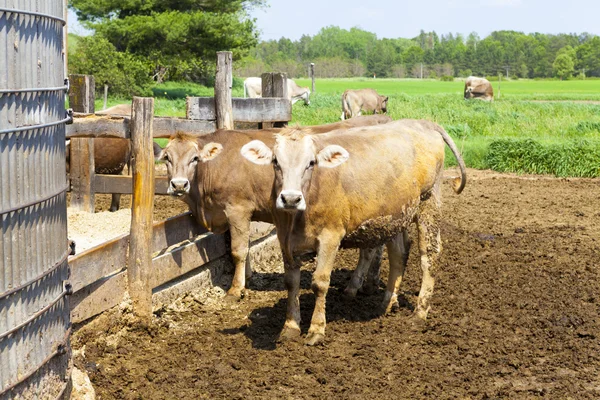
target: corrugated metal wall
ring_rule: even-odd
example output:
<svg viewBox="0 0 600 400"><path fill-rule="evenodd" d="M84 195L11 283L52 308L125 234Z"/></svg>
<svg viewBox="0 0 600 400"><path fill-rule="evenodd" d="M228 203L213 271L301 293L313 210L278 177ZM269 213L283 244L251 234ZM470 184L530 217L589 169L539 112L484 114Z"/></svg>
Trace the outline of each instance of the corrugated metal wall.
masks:
<svg viewBox="0 0 600 400"><path fill-rule="evenodd" d="M70 389L70 368L68 286L65 154L65 94L63 37L64 17L64 0L0 0L0 308L0 398L57 398L67 395Z"/></svg>

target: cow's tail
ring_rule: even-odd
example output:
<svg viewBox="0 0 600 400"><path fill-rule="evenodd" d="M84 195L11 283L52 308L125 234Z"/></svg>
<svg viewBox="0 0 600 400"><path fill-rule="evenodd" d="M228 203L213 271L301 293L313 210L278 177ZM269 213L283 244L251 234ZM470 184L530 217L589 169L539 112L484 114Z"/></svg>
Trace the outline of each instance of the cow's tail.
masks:
<svg viewBox="0 0 600 400"><path fill-rule="evenodd" d="M344 92L342 95L341 99L342 103L342 111L341 120L345 120L347 115L348 115L349 110L349 106L347 102L347 92Z"/></svg>
<svg viewBox="0 0 600 400"><path fill-rule="evenodd" d="M458 163L460 169L461 175L460 177L454 177L454 183L453 188L456 194L460 194L464 188L467 180L466 175L466 167L463 159L453 140L444 129L440 126L436 124L436 130L442 135L443 139L450 149L454 155Z"/></svg>

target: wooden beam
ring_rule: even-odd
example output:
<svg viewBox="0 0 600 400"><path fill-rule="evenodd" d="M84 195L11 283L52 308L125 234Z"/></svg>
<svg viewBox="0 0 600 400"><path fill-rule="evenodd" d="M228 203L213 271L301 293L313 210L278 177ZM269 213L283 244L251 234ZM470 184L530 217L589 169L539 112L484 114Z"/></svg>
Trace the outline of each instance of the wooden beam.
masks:
<svg viewBox="0 0 600 400"><path fill-rule="evenodd" d="M223 129L230 130L234 129L234 123L232 107L232 52L217 52L217 59L214 95L216 119L216 123L217 129Z"/></svg>
<svg viewBox="0 0 600 400"><path fill-rule="evenodd" d="M168 138L178 131L182 131L192 135L201 135L213 132L216 130L216 125L214 121L199 121L180 118L154 118L153 137L156 138Z"/></svg>
<svg viewBox="0 0 600 400"><path fill-rule="evenodd" d="M310 63L310 76L312 84L312 93L315 93L316 89L315 84L315 74L314 69L315 65L314 63Z"/></svg>
<svg viewBox="0 0 600 400"><path fill-rule="evenodd" d="M148 322L152 315L152 288L150 284L151 267L152 219L154 204L154 165L152 133L153 128L154 98L148 98L134 97L132 109L132 122L131 126L132 144L133 185L129 262L127 271L129 294L132 300L134 314Z"/></svg>
<svg viewBox="0 0 600 400"><path fill-rule="evenodd" d="M175 248L159 256L152 260L152 265L151 286L155 287L163 284L226 254L226 245L224 236L210 233L207 233L198 237L193 241Z"/></svg>
<svg viewBox="0 0 600 400"><path fill-rule="evenodd" d="M80 323L117 305L122 301L127 290L127 271L122 271L112 276L100 280L76 292L70 297L71 319L72 323Z"/></svg>
<svg viewBox="0 0 600 400"><path fill-rule="evenodd" d="M153 224L153 242L152 249L153 253L159 252L164 253L167 248L173 245L197 236L206 233L206 229L198 224L190 212L187 212L158 223Z"/></svg>
<svg viewBox="0 0 600 400"><path fill-rule="evenodd" d="M94 148L93 139L81 138L72 138L70 145L70 156L69 167L71 187L71 196L70 207L76 210L92 213L94 213L95 201L94 187L93 185L95 173L94 156Z"/></svg>
<svg viewBox="0 0 600 400"><path fill-rule="evenodd" d="M88 115L84 117L75 117L72 124L66 125L66 138L85 137L91 138L98 137L129 138L129 118L117 117Z"/></svg>
<svg viewBox="0 0 600 400"><path fill-rule="evenodd" d="M132 181L132 176L114 175L96 175L94 182L94 189L96 193L106 193L129 194L133 194ZM162 195L167 195L167 191L169 183L168 177L164 176L155 176L155 194Z"/></svg>
<svg viewBox="0 0 600 400"><path fill-rule="evenodd" d="M249 122L254 123L261 122L290 121L292 118L292 111L291 102L283 98L232 98L233 114L233 119L237 122ZM192 120L215 120L215 112L213 99L208 97L188 97L186 100L186 109L188 118Z"/></svg>
<svg viewBox="0 0 600 400"><path fill-rule="evenodd" d="M78 291L91 284L119 270L125 268L127 260L127 249L129 241L129 234L125 234L111 240L100 245L96 246L69 258L69 265L71 273L70 280L74 291Z"/></svg>

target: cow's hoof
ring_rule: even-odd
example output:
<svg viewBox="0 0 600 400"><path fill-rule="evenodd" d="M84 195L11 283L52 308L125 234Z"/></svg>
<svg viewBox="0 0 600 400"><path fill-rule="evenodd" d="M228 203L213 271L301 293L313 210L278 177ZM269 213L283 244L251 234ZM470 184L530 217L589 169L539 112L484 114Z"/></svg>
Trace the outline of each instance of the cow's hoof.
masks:
<svg viewBox="0 0 600 400"><path fill-rule="evenodd" d="M400 307L398 301L396 300L397 301L386 302L382 303L379 310L382 316L383 315L393 313L398 311Z"/></svg>
<svg viewBox="0 0 600 400"><path fill-rule="evenodd" d="M356 288L346 287L343 292L343 298L346 300L351 300L355 298L357 294L358 290Z"/></svg>
<svg viewBox="0 0 600 400"><path fill-rule="evenodd" d="M307 336L305 343L308 346L313 346L324 343L324 338L326 337L322 334L318 333L309 333Z"/></svg>
<svg viewBox="0 0 600 400"><path fill-rule="evenodd" d="M110 207L109 210L111 212L115 212L119 210L119 208L117 207Z"/></svg>
<svg viewBox="0 0 600 400"><path fill-rule="evenodd" d="M285 342L296 341L301 337L301 333L300 329L293 328L289 327L284 327L281 332L278 339L278 342Z"/></svg>
<svg viewBox="0 0 600 400"><path fill-rule="evenodd" d="M414 313L408 320L409 327L410 331L415 332L423 332L426 326L426 320L418 315L417 313Z"/></svg>
<svg viewBox="0 0 600 400"><path fill-rule="evenodd" d="M242 291L228 291L225 297L224 298L224 303L232 305L236 304L241 301L241 300L244 296Z"/></svg>
<svg viewBox="0 0 600 400"><path fill-rule="evenodd" d="M368 283L366 283L362 286L361 291L363 294L368 295L372 295L376 293L379 287L378 283L372 282Z"/></svg>

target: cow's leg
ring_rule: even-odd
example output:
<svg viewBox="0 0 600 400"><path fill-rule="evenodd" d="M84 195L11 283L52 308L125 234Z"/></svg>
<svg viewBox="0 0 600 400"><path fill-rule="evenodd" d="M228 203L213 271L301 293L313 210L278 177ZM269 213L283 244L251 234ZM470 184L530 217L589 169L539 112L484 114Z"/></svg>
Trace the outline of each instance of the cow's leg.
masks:
<svg viewBox="0 0 600 400"><path fill-rule="evenodd" d="M421 288L419 294L415 311L415 316L420 319L425 320L430 309L430 300L433 292L435 281L435 275L438 265L442 247L440 232L441 207L439 193L439 182L435 185L431 197L420 204L417 217L418 239L421 266L423 274Z"/></svg>
<svg viewBox="0 0 600 400"><path fill-rule="evenodd" d="M331 273L341 238L333 232L323 232L319 239L319 245L316 270L313 274L312 287L315 297L315 306L310 326L306 340L306 345L315 345L323 342L325 334L326 318L326 297L330 283Z"/></svg>
<svg viewBox="0 0 600 400"><path fill-rule="evenodd" d="M249 214L246 210L227 210L227 216L229 221L231 241L231 253L235 269L232 284L230 288L227 292L227 297L231 300L236 300L241 298L246 285L246 279L249 279L252 273L248 257L250 230L250 222L251 218Z"/></svg>
<svg viewBox="0 0 600 400"><path fill-rule="evenodd" d="M380 272L381 264L383 253L384 246L382 245L375 249L374 256L372 257L365 281L361 289L361 291L367 294L371 294L375 292L379 286L380 280Z"/></svg>
<svg viewBox="0 0 600 400"><path fill-rule="evenodd" d="M300 326L301 318L299 301L300 281L301 274L299 262L298 264L290 254L283 251L284 265L284 282L288 292L286 318L284 325L279 337L279 341L298 339L301 334Z"/></svg>
<svg viewBox="0 0 600 400"><path fill-rule="evenodd" d="M370 276L370 279L373 279L371 270L374 266L377 271L376 274L379 275L379 271L382 247L373 248L360 249L360 254L357 266L347 286L344 291L344 295L351 298L355 297L358 291L363 285L365 281L365 275ZM376 262L378 257L379 255L379 262Z"/></svg>
<svg viewBox="0 0 600 400"><path fill-rule="evenodd" d="M113 193L112 195L111 204L109 210L111 212L119 211L121 194L119 194Z"/></svg>
<svg viewBox="0 0 600 400"><path fill-rule="evenodd" d="M390 312L394 306L398 307L397 294L403 278L408 258L410 243L407 231L405 229L387 244L388 254L390 267L389 268L389 276L382 306L382 311L385 313Z"/></svg>

